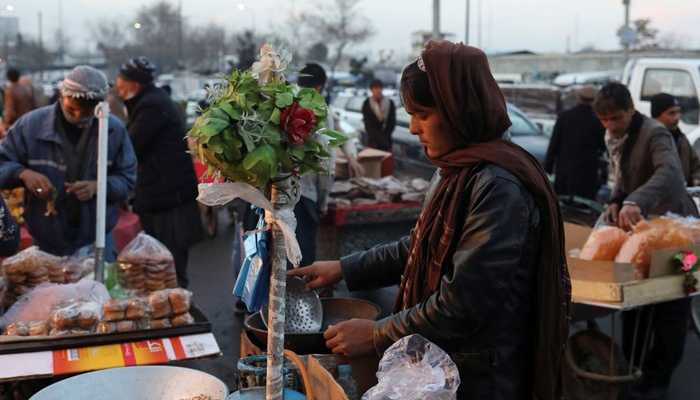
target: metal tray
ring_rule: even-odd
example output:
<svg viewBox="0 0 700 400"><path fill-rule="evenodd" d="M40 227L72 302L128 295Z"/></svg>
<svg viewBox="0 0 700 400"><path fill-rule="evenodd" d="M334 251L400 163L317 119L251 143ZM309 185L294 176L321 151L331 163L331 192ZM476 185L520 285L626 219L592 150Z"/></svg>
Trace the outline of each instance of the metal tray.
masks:
<svg viewBox="0 0 700 400"><path fill-rule="evenodd" d="M193 304L190 309L190 313L196 322L191 325L170 328L141 330L128 332L106 333L96 333L81 335L55 336L17 337L6 337L0 336L0 355L5 354L60 350L71 348L78 348L139 341L211 332L211 323L205 315Z"/></svg>

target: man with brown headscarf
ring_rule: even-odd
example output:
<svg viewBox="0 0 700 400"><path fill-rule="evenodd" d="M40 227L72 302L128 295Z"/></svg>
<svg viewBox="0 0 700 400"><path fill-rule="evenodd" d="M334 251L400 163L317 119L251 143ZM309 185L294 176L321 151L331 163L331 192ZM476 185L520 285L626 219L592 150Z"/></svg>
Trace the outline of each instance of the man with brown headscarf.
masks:
<svg viewBox="0 0 700 400"><path fill-rule="evenodd" d="M308 290L329 285L345 279L350 290L369 289L401 283L392 315L377 322L357 319L336 324L325 331L326 344L334 353L355 356L377 351L380 355L395 341L412 334L419 334L444 349L457 365L462 382L457 394L460 399L554 400L562 398L561 368L570 319L570 301L571 289L564 251L562 220L556 197L539 162L523 149L504 139L511 124L503 96L490 71L485 54L478 49L445 41L428 43L420 58L404 70L401 85L402 96L411 120L410 130L424 145L427 156L440 169L433 180L423 212L412 234L397 242L345 257L339 261L316 262L311 266L287 273L309 277Z"/></svg>

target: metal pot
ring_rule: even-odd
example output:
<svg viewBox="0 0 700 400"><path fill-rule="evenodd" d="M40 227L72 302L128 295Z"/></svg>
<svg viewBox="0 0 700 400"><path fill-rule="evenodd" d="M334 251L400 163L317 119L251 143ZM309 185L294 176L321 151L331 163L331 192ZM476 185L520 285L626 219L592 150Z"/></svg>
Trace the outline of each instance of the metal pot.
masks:
<svg viewBox="0 0 700 400"><path fill-rule="evenodd" d="M375 320L381 314L378 306L371 302L359 299L343 298L321 298L323 314L323 322L321 332L313 333L285 333L284 348L300 354L331 354L331 350L326 347L323 335L328 326L344 321L355 318ZM265 352L267 341L267 330L263 322L260 311L245 318L244 325L253 335L257 345Z"/></svg>
<svg viewBox="0 0 700 400"><path fill-rule="evenodd" d="M229 393L228 387L220 380L211 375L192 369L167 366L136 366L103 370L79 375L59 382L49 386L32 396L30 400L53 400L60 399L83 400L173 400L186 399L202 395L223 400Z"/></svg>

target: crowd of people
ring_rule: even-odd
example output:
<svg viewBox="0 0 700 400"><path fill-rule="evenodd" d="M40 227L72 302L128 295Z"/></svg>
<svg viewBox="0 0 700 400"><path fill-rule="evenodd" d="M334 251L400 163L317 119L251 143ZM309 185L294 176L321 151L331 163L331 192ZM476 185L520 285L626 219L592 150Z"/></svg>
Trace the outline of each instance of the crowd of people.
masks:
<svg viewBox="0 0 700 400"><path fill-rule="evenodd" d="M607 223L629 231L645 216L669 213L698 217L698 210L685 188L700 184L700 159L678 126L680 107L675 97L661 92L651 99L651 117L637 112L628 89L618 82L578 90L578 105L558 116L545 164L505 138L511 124L502 92L491 74L485 53L475 48L446 41L430 42L416 61L405 67L401 80L401 100L410 117L410 131L424 145L427 156L439 170L431 184L425 206L414 230L398 241L332 261L316 260L316 236L319 219L327 210L327 200L334 174L306 174L301 181L301 199L295 209L303 267L287 273L307 277L309 290L326 287L345 279L351 291L398 284L400 288L391 316L379 321L354 319L331 326L324 334L329 348L350 357L384 351L398 339L417 332L447 351L460 371L462 382L457 396L467 399L561 399L562 391L561 370L570 321L571 288L564 250L564 231L558 196L578 196L595 200L603 183L612 187L605 214ZM56 255L67 255L95 241L97 126L94 110L97 103L108 99L118 113L109 120L107 233L115 226L120 210L130 198L145 231L165 244L174 256L179 286L187 287L188 250L204 238L196 197L198 178L186 149L184 116L165 91L154 85L156 67L144 56L125 61L111 90L106 76L90 66L77 66L65 77L56 103L36 109L32 87L21 83L19 73L8 70L9 88L5 96L6 137L0 148L0 189L25 188L25 226L42 249ZM684 299L657 305L655 314L645 307L624 314L623 351L632 359L632 329L639 313L653 331L641 384L632 388L629 399L663 399L682 355L690 301ZM391 151L397 106L382 94L383 85L376 80L362 108L368 147ZM315 63L302 68L298 85L322 92L327 82L324 69ZM5 209L0 209L1 236L0 253L10 254L18 230ZM351 177L364 175L353 143L342 147ZM108 259L114 257L114 240L108 235ZM334 128L333 111L325 125ZM546 172L556 175L553 188ZM51 203L57 213L45 213Z"/></svg>

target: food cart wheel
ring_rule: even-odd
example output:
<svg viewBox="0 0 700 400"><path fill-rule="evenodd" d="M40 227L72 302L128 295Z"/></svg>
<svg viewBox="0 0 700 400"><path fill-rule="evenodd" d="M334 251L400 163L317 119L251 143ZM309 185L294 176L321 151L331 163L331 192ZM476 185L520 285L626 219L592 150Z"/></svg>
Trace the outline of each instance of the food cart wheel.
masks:
<svg viewBox="0 0 700 400"><path fill-rule="evenodd" d="M622 376L628 374L628 367L625 363L625 359L619 347L613 343L613 354L611 354L611 339L606 335L596 330L585 330L576 334L569 339L568 344L570 351L571 360L564 360L564 393L567 400L621 400L626 398L627 384L618 382L606 382L602 380L579 377L568 361L572 361L581 371L608 376ZM614 359L611 365L611 355Z"/></svg>

